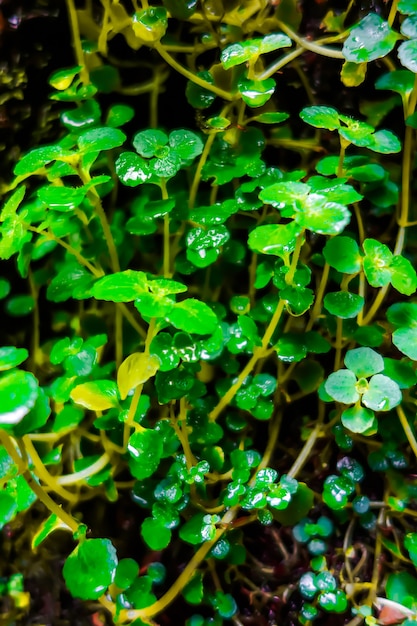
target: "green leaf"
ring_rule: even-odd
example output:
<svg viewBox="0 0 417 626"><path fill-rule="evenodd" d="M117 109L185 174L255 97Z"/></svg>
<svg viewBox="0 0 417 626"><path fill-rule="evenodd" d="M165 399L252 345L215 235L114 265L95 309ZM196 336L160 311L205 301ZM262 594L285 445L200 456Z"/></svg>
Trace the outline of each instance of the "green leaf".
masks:
<svg viewBox="0 0 417 626"><path fill-rule="evenodd" d="M24 348L17 348L13 346L9 346L5 347L0 347L0 371L3 371L11 369L19 365L27 359L29 355L28 351Z"/></svg>
<svg viewBox="0 0 417 626"><path fill-rule="evenodd" d="M98 380L94 381L82 383L73 388L70 394L71 399L76 403L90 410L96 411L100 411L112 408L115 408L119 406L119 401L117 387L115 382L108 380Z"/></svg>
<svg viewBox="0 0 417 626"><path fill-rule="evenodd" d="M395 346L404 354L414 361L417 361L417 328L415 327L407 328L409 327L403 327L405 328L400 328L393 333L392 337L392 341Z"/></svg>
<svg viewBox="0 0 417 626"><path fill-rule="evenodd" d="M152 377L153 377L159 368L160 362L158 358L145 353L135 353L128 356L121 364L117 373L117 383L119 390L121 399L124 400L127 396L130 390L135 388L139 385L144 383Z"/></svg>
<svg viewBox="0 0 417 626"><path fill-rule="evenodd" d="M384 369L384 362L382 357L376 352L370 348L366 347L362 347L347 351L344 361L344 363L348 369L352 371L358 378L369 377L380 372Z"/></svg>
<svg viewBox="0 0 417 626"><path fill-rule="evenodd" d="M88 100L83 102L76 108L69 111L65 111L61 113L61 123L70 131L77 133L100 123L101 111L98 103L94 100Z"/></svg>
<svg viewBox="0 0 417 626"><path fill-rule="evenodd" d="M30 295L18 295L10 298L6 301L5 308L8 314L15 317L19 317L31 314L35 307L35 303L34 298Z"/></svg>
<svg viewBox="0 0 417 626"><path fill-rule="evenodd" d="M360 397L356 389L357 378L353 372L347 369L342 369L335 372L331 373L325 383L325 390L335 401L347 404L354 404Z"/></svg>
<svg viewBox="0 0 417 626"><path fill-rule="evenodd" d="M60 211L68 211L77 208L82 202L88 190L84 187L74 188L62 186L51 186L40 188L37 193L40 200L49 208Z"/></svg>
<svg viewBox="0 0 417 626"><path fill-rule="evenodd" d="M141 480L150 476L155 472L159 465L163 451L163 445L161 436L156 431L147 429L136 432L131 435L128 444L128 451L131 457L129 464L130 471L135 478Z"/></svg>
<svg viewBox="0 0 417 626"><path fill-rule="evenodd" d="M111 127L116 128L125 124L132 120L135 114L134 108L124 104L113 104L109 109L107 114L106 121L106 125Z"/></svg>
<svg viewBox="0 0 417 626"><path fill-rule="evenodd" d="M405 360L401 360L384 357L384 374L396 382L401 389L407 389L416 384L417 382L417 376L411 363Z"/></svg>
<svg viewBox="0 0 417 626"><path fill-rule="evenodd" d="M170 312L166 315L165 319L172 324L175 328L189 332L203 335L213 333L217 327L218 321L217 317L211 308L204 302L191 298L178 303L175 303Z"/></svg>
<svg viewBox="0 0 417 626"><path fill-rule="evenodd" d="M56 145L52 145L33 149L21 158L14 168L13 173L17 176L32 174L51 162L57 160L62 160L73 155L73 153Z"/></svg>
<svg viewBox="0 0 417 626"><path fill-rule="evenodd" d="M378 78L375 84L375 88L381 90L389 90L400 94L403 99L407 99L411 94L413 90L415 77L414 77L413 73L407 70L395 70L382 75Z"/></svg>
<svg viewBox="0 0 417 626"><path fill-rule="evenodd" d="M246 62L259 55L259 40L249 40L239 43L235 43L228 46L222 51L220 59L224 69L229 69L238 65Z"/></svg>
<svg viewBox="0 0 417 626"><path fill-rule="evenodd" d="M23 185L19 185L17 188L5 203L1 211L0 222L2 222L8 218L15 216L17 210L23 200L27 188Z"/></svg>
<svg viewBox="0 0 417 626"><path fill-rule="evenodd" d="M398 11L403 14L410 15L412 15L417 14L417 0L399 0L398 5Z"/></svg>
<svg viewBox="0 0 417 626"><path fill-rule="evenodd" d="M74 66L76 67L67 68L59 70L53 72L48 81L51 86L55 89L60 90L66 90L72 83L75 77L82 70L82 66Z"/></svg>
<svg viewBox="0 0 417 626"><path fill-rule="evenodd" d="M405 67L413 73L417 73L417 39L413 39L401 43L398 49L398 56L401 63Z"/></svg>
<svg viewBox="0 0 417 626"><path fill-rule="evenodd" d="M180 528L179 535L182 540L193 545L197 545L204 542L214 539L216 532L216 528L215 523L221 519L217 516L207 515L203 513L196 513Z"/></svg>
<svg viewBox="0 0 417 626"><path fill-rule="evenodd" d="M369 283L373 287L381 287L389 283L391 279L391 264L393 255L387 246L373 239L366 239L363 243L363 248L366 255L363 261L363 267L365 275Z"/></svg>
<svg viewBox="0 0 417 626"><path fill-rule="evenodd" d="M289 118L289 114L282 112L265 112L251 118L252 120L260 123L269 124L278 124L284 121Z"/></svg>
<svg viewBox="0 0 417 626"><path fill-rule="evenodd" d="M101 597L113 580L118 561L116 553L116 550L109 539L85 539L80 544L69 556L66 561L63 568L63 574L66 585L73 597L80 598L84 600L95 600Z"/></svg>
<svg viewBox="0 0 417 626"><path fill-rule="evenodd" d="M394 255L391 262L391 284L397 291L408 296L414 294L417 288L417 275L416 271L409 260L399 255Z"/></svg>
<svg viewBox="0 0 417 626"><path fill-rule="evenodd" d="M280 290L280 299L284 301L286 304L287 309L292 315L299 316L306 312L310 308L314 301L314 292L308 288L297 286L289 286Z"/></svg>
<svg viewBox="0 0 417 626"><path fill-rule="evenodd" d="M395 571L388 575L385 588L387 597L391 601L399 603L411 609L415 601L417 582L417 578L406 571ZM407 542L407 534L405 540ZM396 544L393 545L397 548Z"/></svg>
<svg viewBox="0 0 417 626"><path fill-rule="evenodd" d="M15 516L17 512L17 503L15 499L9 494L3 491L0 494L0 529L1 529L12 520Z"/></svg>
<svg viewBox="0 0 417 626"><path fill-rule="evenodd" d="M91 152L97 152L105 150L110 150L118 147L122 145L126 139L126 135L118 129L109 127L98 127L96 128L90 129L82 133L77 139L77 143L81 151L86 153Z"/></svg>
<svg viewBox="0 0 417 626"><path fill-rule="evenodd" d="M144 183L152 179L152 173L148 161L146 161L138 155L132 152L122 152L116 161L115 166L117 175L123 184L127 186L134 187Z"/></svg>
<svg viewBox="0 0 417 626"><path fill-rule="evenodd" d="M323 128L329 130L335 130L340 127L339 114L337 110L331 107L323 106L309 106L311 107L306 107L301 111L300 116L302 120L311 125L318 128Z"/></svg>
<svg viewBox="0 0 417 626"><path fill-rule="evenodd" d="M364 304L364 297L345 291L340 291L338 292L330 292L324 297L323 304L327 311L341 319L355 318L363 308Z"/></svg>
<svg viewBox="0 0 417 626"><path fill-rule="evenodd" d="M216 98L216 94L198 85L192 81L188 81L185 92L188 103L195 109L204 109L209 107ZM209 71L200 71L195 75L210 84L214 84L214 80Z"/></svg>
<svg viewBox="0 0 417 626"><path fill-rule="evenodd" d="M19 423L29 412L35 405L39 393L38 382L32 373L19 370L14 370L0 377L0 396L2 399L0 410L0 425L14 425Z"/></svg>
<svg viewBox="0 0 417 626"><path fill-rule="evenodd" d="M344 613L348 606L347 598L345 592L340 589L337 589L333 591L327 591L320 594L318 602L321 607L325 610L332 613Z"/></svg>
<svg viewBox="0 0 417 626"><path fill-rule="evenodd" d="M353 406L342 412L341 419L342 424L350 431L356 433L365 433L369 429L373 427L375 420L374 412L370 409L359 406Z"/></svg>
<svg viewBox="0 0 417 626"><path fill-rule="evenodd" d="M339 203L326 201L326 196L313 193L307 197L303 203L296 207L295 220L299 225L315 233L327 235L336 235L343 231L346 225L350 222L351 216L350 212L346 207Z"/></svg>
<svg viewBox="0 0 417 626"><path fill-rule="evenodd" d="M172 131L169 136L169 144L182 161L188 162L200 155L203 150L204 144L199 136L189 130L183 130L181 129Z"/></svg>
<svg viewBox="0 0 417 626"><path fill-rule="evenodd" d="M138 154L145 158L156 157L159 152L168 142L168 137L165 132L157 129L148 129L140 132L135 135L133 140L133 144Z"/></svg>
<svg viewBox="0 0 417 626"><path fill-rule="evenodd" d="M359 23L352 28L348 37L344 43L342 51L345 58L349 61L357 63L365 62L369 62L387 55L394 47L396 42L400 36L394 31L390 27L388 23L375 13L368 13Z"/></svg>
<svg viewBox="0 0 417 626"><path fill-rule="evenodd" d="M249 236L248 243L249 246L254 252L278 256L282 258L287 258L290 253L294 251L297 238L301 232L301 228L294 221L287 224L272 224L259 226L252 230Z"/></svg>
<svg viewBox="0 0 417 626"><path fill-rule="evenodd" d="M362 396L362 402L369 408L375 411L386 411L390 410L402 402L402 393L397 383L386 376L382 374L377 374L370 379L368 388Z"/></svg>
<svg viewBox="0 0 417 626"><path fill-rule="evenodd" d="M184 599L189 603L195 605L200 605L202 601L204 593L203 578L202 573L198 571L195 571L191 578L184 588L182 592Z"/></svg>
<svg viewBox="0 0 417 626"><path fill-rule="evenodd" d="M125 589L129 587L135 580L139 574L139 565L134 559L130 558L124 558L118 562L115 574L114 580L114 584L120 589Z"/></svg>
<svg viewBox="0 0 417 626"><path fill-rule="evenodd" d="M326 261L329 265L341 272L349 274L356 274L361 270L362 264L362 258L360 253L358 244L352 238L343 236L336 236L335 238L329 239L323 249L323 254Z"/></svg>
<svg viewBox="0 0 417 626"><path fill-rule="evenodd" d="M163 522L160 518L146 518L142 524L141 529L141 535L148 546L153 550L163 550L169 545L171 538L171 531Z"/></svg>
<svg viewBox="0 0 417 626"><path fill-rule="evenodd" d="M127 270L112 274L99 279L94 285L91 291L93 296L100 300L105 300L115 302L129 302L134 300L142 294L147 292L147 281L145 272L131 270Z"/></svg>
<svg viewBox="0 0 417 626"><path fill-rule="evenodd" d="M234 598L229 594L225 594L222 590L217 590L213 599L212 598L212 603L214 608L223 619L229 619L238 612L238 608L237 604Z"/></svg>
<svg viewBox="0 0 417 626"><path fill-rule="evenodd" d="M57 530L64 530L72 532L69 526L68 526L54 514L51 514L47 519L42 522L40 526L36 532L33 536L31 541L31 545L32 549L36 549L50 534Z"/></svg>
<svg viewBox="0 0 417 626"><path fill-rule="evenodd" d="M135 37L147 45L152 45L158 42L165 34L168 25L167 12L164 7L149 7L137 12L133 14L132 21L132 27Z"/></svg>
<svg viewBox="0 0 417 626"><path fill-rule="evenodd" d="M49 301L56 302L62 302L72 298L82 299L90 296L90 288L93 284L94 280L90 272L76 261L68 261L56 274L52 279L47 288L46 294Z"/></svg>
<svg viewBox="0 0 417 626"><path fill-rule="evenodd" d="M254 108L263 106L271 98L275 91L276 82L271 77L263 80L254 80L243 77L238 81L238 89L241 95L243 102L250 107Z"/></svg>

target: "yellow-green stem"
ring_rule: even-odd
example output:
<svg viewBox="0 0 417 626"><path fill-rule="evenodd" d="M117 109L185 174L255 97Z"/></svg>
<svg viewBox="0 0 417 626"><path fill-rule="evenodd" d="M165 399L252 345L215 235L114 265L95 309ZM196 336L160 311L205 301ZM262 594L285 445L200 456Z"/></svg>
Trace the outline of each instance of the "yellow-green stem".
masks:
<svg viewBox="0 0 417 626"><path fill-rule="evenodd" d="M66 0L68 15L72 33L72 37L73 43L76 59L77 65L81 66L82 68L80 75L81 80L84 85L86 85L90 82L89 77L88 71L85 64L84 54L82 48L81 40L78 22L77 15L75 7L74 0Z"/></svg>
<svg viewBox="0 0 417 626"><path fill-rule="evenodd" d="M411 448L416 458L417 458L417 443L416 439L407 419L407 418L401 405L396 407L396 411L400 422L408 441Z"/></svg>
<svg viewBox="0 0 417 626"><path fill-rule="evenodd" d="M37 452L29 436L25 435L22 439L24 446L34 465L34 472L38 478L42 481L59 496L66 500L74 503L78 501L78 495L68 491L60 486L59 478L52 476L47 470Z"/></svg>
<svg viewBox="0 0 417 626"><path fill-rule="evenodd" d="M198 163L190 189L189 200L189 207L190 209L194 208L196 198L202 170L207 159L216 136L216 134L212 132L208 137Z"/></svg>
<svg viewBox="0 0 417 626"><path fill-rule="evenodd" d="M214 93L225 100L230 101L240 98L240 95L234 97L228 92L206 81L184 67L175 60L165 49L159 42L154 47L163 59L176 71L184 76L188 79L201 87Z"/></svg>
<svg viewBox="0 0 417 626"><path fill-rule="evenodd" d="M101 455L97 461L88 467L84 469L74 473L61 476L57 478L57 482L61 485L70 485L79 483L84 480L96 474L104 468L111 460L110 455L106 452Z"/></svg>
<svg viewBox="0 0 417 626"><path fill-rule="evenodd" d="M123 449L126 450L128 443L132 426L134 426L137 431L143 431L146 429L139 424L134 422L135 417L137 409L143 388L143 384L139 384L135 389L128 413L124 426L123 441Z"/></svg>
<svg viewBox="0 0 417 626"><path fill-rule="evenodd" d="M14 446L11 438L5 431L0 429L0 440L9 455L18 467L21 474L29 486L38 498L46 507L50 512L55 514L74 532L78 531L79 525L73 517L67 513L58 505L54 501L43 488L36 481L28 469Z"/></svg>

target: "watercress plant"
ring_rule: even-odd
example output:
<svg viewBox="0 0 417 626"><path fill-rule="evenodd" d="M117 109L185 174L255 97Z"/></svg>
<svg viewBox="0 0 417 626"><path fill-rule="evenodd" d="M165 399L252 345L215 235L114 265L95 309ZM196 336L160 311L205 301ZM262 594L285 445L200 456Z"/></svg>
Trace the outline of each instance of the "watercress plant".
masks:
<svg viewBox="0 0 417 626"><path fill-rule="evenodd" d="M178 613L188 626L232 623L325 623L330 612L332 624L391 623L386 611L397 609L410 625L416 618L413 584L417 550L414 471L417 449L415 430L416 290L413 184L417 93L415 1L395 0L363 15L351 2L343 13L328 7L311 37L297 2L204 3L166 0L160 3L87 2L83 8L66 1L77 65L54 72L48 80L61 122L56 141L22 153L3 191L0 249L5 268L0 283L6 321L22 323L21 332L11 326L10 341L0 349L0 480L0 527L43 554L66 531L72 543L65 556L61 579L72 596L99 610L94 618L123 625L170 623ZM24 589L28 558L17 557L17 573L5 565L0 592L8 600L1 619L14 623L30 611L30 599ZM366 85L355 114L336 97L324 101L315 94L310 57L317 63L334 62L332 77L345 92ZM130 498L134 541L124 541L102 518ZM164 88L178 106L193 112L173 125L165 113ZM142 82L129 83L130 66L151 73ZM9 275L15 267L24 292L17 293ZM290 85L293 80L301 96L295 112ZM149 120L136 102L149 104Z"/></svg>

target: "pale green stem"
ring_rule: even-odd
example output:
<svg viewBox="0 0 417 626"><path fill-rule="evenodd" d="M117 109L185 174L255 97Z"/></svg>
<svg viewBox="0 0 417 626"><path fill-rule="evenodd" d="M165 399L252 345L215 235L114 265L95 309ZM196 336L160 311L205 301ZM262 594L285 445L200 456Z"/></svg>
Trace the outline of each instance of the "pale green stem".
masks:
<svg viewBox="0 0 417 626"><path fill-rule="evenodd" d="M330 48L325 47L317 43L312 42L306 39L301 37L296 33L286 24L278 19L277 24L281 30L289 36L292 40L305 49L330 58L343 59L345 58L341 50Z"/></svg>
<svg viewBox="0 0 417 626"><path fill-rule="evenodd" d="M311 457L312 451L319 435L321 430L324 418L325 413L324 408L324 403L319 400L319 414L318 419L315 426L311 432L301 451L293 465L289 471L288 475L294 478L297 476L305 464Z"/></svg>
<svg viewBox="0 0 417 626"><path fill-rule="evenodd" d="M10 437L5 431L0 429L0 440L9 455L20 470L23 477L29 486L38 498L50 512L55 514L61 519L63 523L67 525L74 533L78 531L79 525L73 517L67 513L58 505L54 501L43 488L35 480L18 453L14 446Z"/></svg>
<svg viewBox="0 0 417 626"><path fill-rule="evenodd" d="M67 8L72 34L73 43L77 65L82 67L80 74L81 81L85 85L90 83L88 71L86 67L83 50L82 49L81 40L77 16L74 0L66 0Z"/></svg>
<svg viewBox="0 0 417 626"><path fill-rule="evenodd" d="M401 424L410 446L416 458L417 458L417 442L414 434L411 428L407 418L401 405L396 407L396 411Z"/></svg>
<svg viewBox="0 0 417 626"><path fill-rule="evenodd" d="M47 470L37 452L29 436L25 435L22 439L25 448L34 466L34 472L37 476L41 480L58 495L64 499L74 503L78 501L78 495L68 491L60 486L60 482L59 477L52 476Z"/></svg>
<svg viewBox="0 0 417 626"><path fill-rule="evenodd" d="M99 457L96 462L84 469L74 473L61 476L57 478L57 482L61 485L71 485L79 483L84 480L96 474L107 466L111 460L109 454L106 452Z"/></svg>
<svg viewBox="0 0 417 626"><path fill-rule="evenodd" d="M200 182L202 170L205 164L216 136L216 133L211 133L208 137L198 163L191 186L189 197L189 208L193 209L195 204L198 188Z"/></svg>
<svg viewBox="0 0 417 626"><path fill-rule="evenodd" d="M210 83L199 77L192 72L188 70L176 61L165 49L161 44L157 43L154 47L160 55L171 67L191 81L200 86L214 93L223 99L231 102L241 96L233 96L228 92Z"/></svg>

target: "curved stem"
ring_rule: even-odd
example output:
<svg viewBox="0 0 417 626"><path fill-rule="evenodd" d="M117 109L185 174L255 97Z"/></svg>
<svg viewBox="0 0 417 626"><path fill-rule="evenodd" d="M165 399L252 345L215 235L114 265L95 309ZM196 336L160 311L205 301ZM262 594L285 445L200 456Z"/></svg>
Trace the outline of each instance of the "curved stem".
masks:
<svg viewBox="0 0 417 626"><path fill-rule="evenodd" d="M111 460L109 455L106 451L97 461L84 469L74 473L66 475L61 476L57 478L57 482L61 485L66 485L75 484L90 477L102 470Z"/></svg>
<svg viewBox="0 0 417 626"><path fill-rule="evenodd" d="M282 21L278 20L277 23L280 29L290 37L294 41L300 46L305 49L330 58L340 59L344 60L343 54L341 50L331 48L327 48L317 43L312 42L306 39L301 37L297 34Z"/></svg>
<svg viewBox="0 0 417 626"><path fill-rule="evenodd" d="M175 70L191 81L203 88L214 93L225 100L232 101L239 98L241 95L233 96L228 92L206 81L184 67L175 60L165 49L159 42L154 47L163 59Z"/></svg>
<svg viewBox="0 0 417 626"><path fill-rule="evenodd" d="M58 495L64 499L74 503L78 501L78 495L68 491L60 486L59 481L59 477L58 479L50 474L47 470L37 452L29 436L25 435L22 439L25 448L34 466L34 472L37 476L40 479Z"/></svg>

